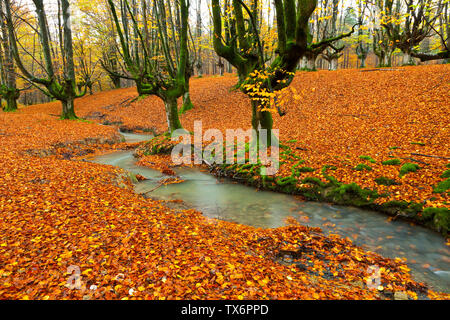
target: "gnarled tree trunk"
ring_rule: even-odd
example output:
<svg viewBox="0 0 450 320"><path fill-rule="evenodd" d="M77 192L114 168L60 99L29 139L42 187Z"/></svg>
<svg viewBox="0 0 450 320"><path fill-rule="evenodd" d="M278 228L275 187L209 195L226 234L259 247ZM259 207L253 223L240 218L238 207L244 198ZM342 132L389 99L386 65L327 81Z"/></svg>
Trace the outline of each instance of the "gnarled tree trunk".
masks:
<svg viewBox="0 0 450 320"><path fill-rule="evenodd" d="M169 96L167 97L162 97L165 106L166 118L168 126L169 132L172 133L176 130L182 128L181 123L178 116L177 97L173 97Z"/></svg>

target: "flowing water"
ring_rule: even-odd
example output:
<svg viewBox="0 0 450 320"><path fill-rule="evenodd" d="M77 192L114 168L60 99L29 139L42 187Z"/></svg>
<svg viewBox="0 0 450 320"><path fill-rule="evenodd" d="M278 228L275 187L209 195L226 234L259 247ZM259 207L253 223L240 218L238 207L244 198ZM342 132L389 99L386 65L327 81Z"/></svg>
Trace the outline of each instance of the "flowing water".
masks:
<svg viewBox="0 0 450 320"><path fill-rule="evenodd" d="M177 168L173 169L185 182L158 187L159 180L165 176L157 171L136 165L133 151L120 151L88 159L93 162L117 166L135 174L139 174L149 179L135 184L135 192L142 194L146 194L152 198L167 200L181 199L188 205L197 209L207 216L257 227L272 228L284 225L285 218L292 216L303 224L321 228L325 234L334 233L352 239L354 243L384 256L392 258L398 257L406 258L414 278L429 285L434 290L450 293L450 249L440 235L428 229L402 221L389 221L386 215L376 212L354 208L314 202L304 202L291 195L259 190L239 184L227 179L218 179L207 172L194 168ZM129 143L146 140L150 136L133 134L122 134Z"/></svg>

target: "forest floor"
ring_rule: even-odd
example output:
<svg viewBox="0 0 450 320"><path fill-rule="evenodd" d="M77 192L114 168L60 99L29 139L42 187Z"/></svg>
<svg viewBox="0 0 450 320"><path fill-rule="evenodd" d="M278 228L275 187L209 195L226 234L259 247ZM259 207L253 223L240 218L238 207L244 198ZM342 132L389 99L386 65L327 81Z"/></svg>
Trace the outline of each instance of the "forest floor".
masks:
<svg viewBox="0 0 450 320"><path fill-rule="evenodd" d="M135 89L120 89L87 96L76 101L76 114L93 121L59 121L60 103L52 103L20 108L17 112L0 114L0 299L61 299L66 298L107 299L387 299L395 297L450 298L431 291L412 280L404 261L387 259L353 245L350 240L331 235L326 238L319 230L302 226L291 220L286 227L265 230L207 218L195 210L173 211L162 203L134 194L126 173L114 167L90 163L78 158L88 154L133 147L121 142L115 126L99 126L96 121L116 124L124 129L166 131L163 104L153 97L132 101L137 95ZM437 156L419 158L430 165L403 177L401 185L388 187L394 199L425 201L431 206L447 206L445 195L432 193L433 186L442 180L449 149L447 108L449 99L450 65L403 68L399 71L362 72L355 70L329 72L299 73L293 83L295 89L285 117L275 117L274 127L280 129L281 140L297 139L293 146L308 150L302 156L308 166L320 168L325 164L337 165L336 175L342 180L379 188L372 180L379 174L398 179L398 167L379 164L390 157L409 158L415 153ZM222 77L206 77L191 80L191 95L195 108L182 116L182 124L191 131L194 120L203 119L203 128L248 128L250 124L249 100L242 93L229 91L237 79L232 75ZM381 269L381 285L373 290L365 285L374 264ZM357 171L350 169L362 162L360 155L372 156L377 163L368 162L373 171ZM67 281L78 277L71 270L80 271L80 289L68 289ZM305 260L311 262L305 271L296 262ZM348 165L342 165L342 156Z"/></svg>

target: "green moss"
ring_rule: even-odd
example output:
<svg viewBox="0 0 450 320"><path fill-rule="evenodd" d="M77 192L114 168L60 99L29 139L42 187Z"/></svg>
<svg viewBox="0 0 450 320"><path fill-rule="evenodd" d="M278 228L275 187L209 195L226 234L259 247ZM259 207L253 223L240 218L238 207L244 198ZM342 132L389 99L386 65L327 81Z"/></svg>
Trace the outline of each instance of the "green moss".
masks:
<svg viewBox="0 0 450 320"><path fill-rule="evenodd" d="M445 236L448 234L450 227L450 210L446 208L438 208L430 207L424 209L420 216L420 220L428 223L426 224L432 225L436 230L440 232Z"/></svg>
<svg viewBox="0 0 450 320"><path fill-rule="evenodd" d="M425 146L425 143L421 142L410 142L411 144L416 145Z"/></svg>
<svg viewBox="0 0 450 320"><path fill-rule="evenodd" d="M421 168L416 164L412 163L405 163L400 169L399 173L400 177L401 177L406 174L410 172L415 172Z"/></svg>
<svg viewBox="0 0 450 320"><path fill-rule="evenodd" d="M339 184L338 180L334 177L328 174L327 171L328 170L336 170L337 168L336 166L332 165L324 165L321 170L322 174L325 178L326 179L333 185L339 185Z"/></svg>
<svg viewBox="0 0 450 320"><path fill-rule="evenodd" d="M379 177L374 180L377 184L387 186L398 185L402 184L395 180L387 178L383 176Z"/></svg>
<svg viewBox="0 0 450 320"><path fill-rule="evenodd" d="M366 170L367 171L371 171L372 169L371 167L365 164L359 163L361 164L358 164L355 168L354 166L353 170L360 171Z"/></svg>
<svg viewBox="0 0 450 320"><path fill-rule="evenodd" d="M409 202L403 201L394 200L382 204L381 207L382 211L387 212L391 214L397 214L400 212L411 218L415 218L416 217L418 213L422 212L422 208L423 208L422 204L418 203Z"/></svg>
<svg viewBox="0 0 450 320"><path fill-rule="evenodd" d="M444 172L441 176L441 178L450 178L450 170L448 170L444 171Z"/></svg>
<svg viewBox="0 0 450 320"><path fill-rule="evenodd" d="M296 189L297 180L291 176L289 177L280 178L276 180L276 184L281 187L282 191L287 193L291 193L295 191Z"/></svg>
<svg viewBox="0 0 450 320"><path fill-rule="evenodd" d="M438 183L436 187L434 187L433 192L436 193L443 193L449 190L450 190L450 178L447 179Z"/></svg>
<svg viewBox="0 0 450 320"><path fill-rule="evenodd" d="M321 173L324 173L328 170L337 170L337 167L333 165L324 165L321 171L323 172Z"/></svg>
<svg viewBox="0 0 450 320"><path fill-rule="evenodd" d="M355 183L351 183L349 184L342 184L329 191L326 198L331 200L337 203L342 205L365 206L372 204L375 199L379 197L378 193L373 190L363 189Z"/></svg>
<svg viewBox="0 0 450 320"><path fill-rule="evenodd" d="M376 162L372 157L363 155L358 157L362 160L367 160L372 163L376 163Z"/></svg>
<svg viewBox="0 0 450 320"><path fill-rule="evenodd" d="M299 172L314 172L316 169L309 167L300 167L296 170Z"/></svg>
<svg viewBox="0 0 450 320"><path fill-rule="evenodd" d="M382 164L385 165L400 165L401 163L401 161L399 159L395 158L396 159L385 160L387 161L382 161Z"/></svg>
<svg viewBox="0 0 450 320"><path fill-rule="evenodd" d="M297 168L306 161L302 160L299 160L296 164L292 166L291 170L292 174L292 176L300 176L301 170L300 172Z"/></svg>
<svg viewBox="0 0 450 320"><path fill-rule="evenodd" d="M321 187L325 187L326 185L327 184L318 178L316 177L307 177L300 181L304 184L309 184L316 185Z"/></svg>

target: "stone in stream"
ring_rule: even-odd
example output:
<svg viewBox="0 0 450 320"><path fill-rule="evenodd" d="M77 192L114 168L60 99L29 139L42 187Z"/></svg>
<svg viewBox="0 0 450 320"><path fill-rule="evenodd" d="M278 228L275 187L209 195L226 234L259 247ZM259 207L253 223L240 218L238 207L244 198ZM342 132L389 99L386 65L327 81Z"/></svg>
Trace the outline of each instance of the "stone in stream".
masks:
<svg viewBox="0 0 450 320"><path fill-rule="evenodd" d="M395 292L394 295L394 300L408 300L408 295L406 293L402 292Z"/></svg>

